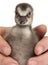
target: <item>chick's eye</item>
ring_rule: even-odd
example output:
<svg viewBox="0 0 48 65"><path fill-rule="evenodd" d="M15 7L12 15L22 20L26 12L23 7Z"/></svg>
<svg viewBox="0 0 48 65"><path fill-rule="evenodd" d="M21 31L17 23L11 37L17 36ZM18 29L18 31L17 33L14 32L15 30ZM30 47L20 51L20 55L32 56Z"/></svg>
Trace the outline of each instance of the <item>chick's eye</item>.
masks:
<svg viewBox="0 0 48 65"><path fill-rule="evenodd" d="M27 17L30 17L31 13L29 12L27 15Z"/></svg>
<svg viewBox="0 0 48 65"><path fill-rule="evenodd" d="M31 15L30 11L28 14L29 15Z"/></svg>
<svg viewBox="0 0 48 65"><path fill-rule="evenodd" d="M19 17L18 11L17 13L16 11L16 16Z"/></svg>

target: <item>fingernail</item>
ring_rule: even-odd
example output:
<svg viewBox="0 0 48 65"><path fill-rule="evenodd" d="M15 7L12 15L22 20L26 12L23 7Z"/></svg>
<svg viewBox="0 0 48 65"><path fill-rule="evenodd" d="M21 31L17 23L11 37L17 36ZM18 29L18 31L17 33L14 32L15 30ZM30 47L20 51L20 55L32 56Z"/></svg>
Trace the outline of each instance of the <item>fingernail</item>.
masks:
<svg viewBox="0 0 48 65"><path fill-rule="evenodd" d="M8 47L4 47L4 48L3 52L6 53L10 50Z"/></svg>
<svg viewBox="0 0 48 65"><path fill-rule="evenodd" d="M4 46L0 46L0 52L4 52L5 54L6 50L7 52L9 48Z"/></svg>
<svg viewBox="0 0 48 65"><path fill-rule="evenodd" d="M41 54L43 51L43 47L39 46L38 45L37 52L39 54Z"/></svg>
<svg viewBox="0 0 48 65"><path fill-rule="evenodd" d="M11 49L5 46L0 46L0 52L5 54L9 54L11 50L9 50Z"/></svg>
<svg viewBox="0 0 48 65"><path fill-rule="evenodd" d="M33 61L33 60L29 62L28 65L37 65L37 61Z"/></svg>

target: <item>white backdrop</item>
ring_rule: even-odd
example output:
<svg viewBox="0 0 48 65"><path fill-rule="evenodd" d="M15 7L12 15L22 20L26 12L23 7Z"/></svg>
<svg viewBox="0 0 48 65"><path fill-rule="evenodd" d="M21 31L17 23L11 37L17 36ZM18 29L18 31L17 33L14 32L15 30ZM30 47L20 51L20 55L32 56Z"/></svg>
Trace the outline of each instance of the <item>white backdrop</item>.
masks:
<svg viewBox="0 0 48 65"><path fill-rule="evenodd" d="M34 12L33 26L34 27L41 24L45 24L47 27L48 29L48 0L0 0L0 26L7 26L7 27L15 25L14 16L15 6L19 3L25 2L31 4L33 6ZM48 35L48 32L45 34Z"/></svg>

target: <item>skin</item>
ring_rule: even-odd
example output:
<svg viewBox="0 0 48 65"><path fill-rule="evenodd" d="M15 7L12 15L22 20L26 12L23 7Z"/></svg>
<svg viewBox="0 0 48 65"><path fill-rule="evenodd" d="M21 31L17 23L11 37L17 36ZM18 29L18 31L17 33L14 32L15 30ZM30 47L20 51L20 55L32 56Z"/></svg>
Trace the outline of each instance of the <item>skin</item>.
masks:
<svg viewBox="0 0 48 65"><path fill-rule="evenodd" d="M27 65L48 65L48 52L45 53L41 55L40 54L44 52L48 49L48 36L44 37L46 36L44 36L46 32L46 26L44 25L40 25L35 28L34 29L40 38L41 39L37 44L34 50L37 56L38 55L40 56L30 58L27 62ZM6 33L12 28L8 27L7 28L5 27L0 27L0 65L18 65L17 61L16 61L7 55L10 55L11 51L11 49L7 42L4 40L2 36L6 34L4 33ZM4 42L4 43L3 44L3 42ZM7 56L8 56L8 57L7 58Z"/></svg>

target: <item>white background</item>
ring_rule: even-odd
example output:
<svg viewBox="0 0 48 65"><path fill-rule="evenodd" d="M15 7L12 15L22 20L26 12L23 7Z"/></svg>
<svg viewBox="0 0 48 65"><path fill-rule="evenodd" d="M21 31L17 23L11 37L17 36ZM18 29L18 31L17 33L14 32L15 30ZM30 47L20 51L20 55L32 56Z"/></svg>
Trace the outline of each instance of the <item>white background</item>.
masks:
<svg viewBox="0 0 48 65"><path fill-rule="evenodd" d="M15 6L19 3L25 2L31 4L33 6L34 12L33 26L34 27L41 24L45 24L47 27L48 29L48 0L0 0L0 26L6 26L4 27L8 26L6 27L13 26L15 25L14 16ZM46 34L47 36L48 34L48 30Z"/></svg>

